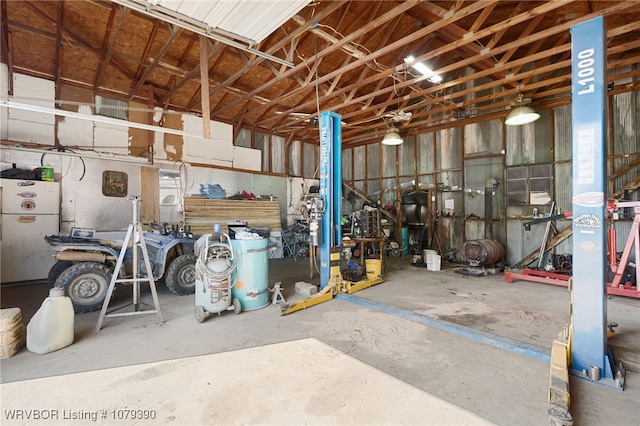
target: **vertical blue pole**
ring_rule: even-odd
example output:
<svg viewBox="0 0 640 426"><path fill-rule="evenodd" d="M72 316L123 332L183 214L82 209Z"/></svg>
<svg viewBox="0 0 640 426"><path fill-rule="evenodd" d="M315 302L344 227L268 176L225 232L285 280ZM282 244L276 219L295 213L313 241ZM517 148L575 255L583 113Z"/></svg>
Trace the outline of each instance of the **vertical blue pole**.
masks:
<svg viewBox="0 0 640 426"><path fill-rule="evenodd" d="M342 195L342 168L341 161L342 155L341 132L341 117L339 114L331 112L333 123L333 172L332 176L333 182L333 230L334 236L332 246L341 246L342 237L341 220L342 211L341 207Z"/></svg>
<svg viewBox="0 0 640 426"><path fill-rule="evenodd" d="M325 209L322 215L322 232L320 250L320 289L326 287L330 280L330 250L333 245L340 244L341 227L340 223L341 207L341 187L342 183L341 174L341 115L328 111L320 113L320 197L325 201Z"/></svg>
<svg viewBox="0 0 640 426"><path fill-rule="evenodd" d="M606 157L605 131L606 79L606 48L603 16L575 25L571 28L572 42L572 145L573 195L572 203L573 223L573 274L572 342L571 359L573 372L579 376L583 376L590 371L590 367L598 367L602 378L612 379L612 366L606 349L606 296L605 277L606 237L605 225Z"/></svg>

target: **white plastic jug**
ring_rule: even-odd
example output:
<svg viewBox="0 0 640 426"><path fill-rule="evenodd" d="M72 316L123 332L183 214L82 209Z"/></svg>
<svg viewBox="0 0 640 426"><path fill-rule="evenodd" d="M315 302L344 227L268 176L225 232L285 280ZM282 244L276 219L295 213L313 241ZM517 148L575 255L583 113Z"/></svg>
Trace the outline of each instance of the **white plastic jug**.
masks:
<svg viewBox="0 0 640 426"><path fill-rule="evenodd" d="M70 298L64 295L64 289L58 288L52 288L39 309L28 323L27 328L26 344L29 351L39 354L45 354L63 348L72 344L74 339L74 310Z"/></svg>

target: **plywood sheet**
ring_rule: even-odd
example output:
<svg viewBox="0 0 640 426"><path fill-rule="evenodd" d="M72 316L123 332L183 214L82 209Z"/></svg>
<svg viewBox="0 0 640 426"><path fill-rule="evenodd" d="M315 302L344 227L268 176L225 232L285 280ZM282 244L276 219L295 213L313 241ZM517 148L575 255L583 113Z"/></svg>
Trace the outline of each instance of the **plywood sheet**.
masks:
<svg viewBox="0 0 640 426"><path fill-rule="evenodd" d="M156 167L152 167L142 166L140 171L141 181L141 223L159 222L160 218L159 183L158 168Z"/></svg>
<svg viewBox="0 0 640 426"><path fill-rule="evenodd" d="M247 226L253 227L262 226L268 226L271 231L280 231L282 228L279 201L247 200L216 200L203 197L185 197L184 204L185 224L191 227L191 231L197 234L205 234L211 232L214 223L221 224L223 232L228 232L227 223L239 220L247 222Z"/></svg>

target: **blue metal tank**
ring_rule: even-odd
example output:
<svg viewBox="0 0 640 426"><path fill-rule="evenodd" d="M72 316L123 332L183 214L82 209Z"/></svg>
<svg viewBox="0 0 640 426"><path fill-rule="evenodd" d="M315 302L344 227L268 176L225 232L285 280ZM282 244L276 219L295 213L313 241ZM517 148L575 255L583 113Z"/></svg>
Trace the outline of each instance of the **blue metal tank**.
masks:
<svg viewBox="0 0 640 426"><path fill-rule="evenodd" d="M239 240L232 239L231 244L235 252L237 260L235 275L235 284L232 288L232 296L240 301L243 310L252 310L261 308L269 304L268 279L268 239L261 239Z"/></svg>

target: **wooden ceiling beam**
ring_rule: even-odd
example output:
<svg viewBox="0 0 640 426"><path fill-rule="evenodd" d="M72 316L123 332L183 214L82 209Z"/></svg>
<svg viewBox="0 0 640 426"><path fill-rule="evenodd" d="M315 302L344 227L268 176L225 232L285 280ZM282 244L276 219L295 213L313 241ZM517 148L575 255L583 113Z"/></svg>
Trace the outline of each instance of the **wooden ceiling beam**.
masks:
<svg viewBox="0 0 640 426"><path fill-rule="evenodd" d="M54 70L53 74L56 82L59 81L61 72L61 44L62 33L61 29L63 20L64 6L64 2L57 2L56 5L57 14L56 19L56 26L57 30L56 35L56 46L54 54ZM55 89L56 93L56 99L59 99L59 85L56 85Z"/></svg>
<svg viewBox="0 0 640 426"><path fill-rule="evenodd" d="M146 83L146 79L168 49L178 35L182 32L182 28L177 26L170 26L170 34L167 40L163 46L160 50L155 56L151 64L147 66L144 72L132 89L131 89L129 93L129 97L131 98L135 95L142 85ZM143 60L146 58L140 58Z"/></svg>
<svg viewBox="0 0 640 426"><path fill-rule="evenodd" d="M181 69L185 62L187 57L193 46L198 35L193 33L189 39L187 46L185 49L176 66L176 68ZM166 99L160 99L159 102L165 104L169 102L169 99L175 88L177 83L177 75L171 75L166 85L169 93L166 97ZM183 80L186 74L185 72L182 76Z"/></svg>
<svg viewBox="0 0 640 426"><path fill-rule="evenodd" d="M597 12L592 16L584 16L555 26L531 35L523 40L516 40L494 48L492 52L488 51L482 52L486 55L491 54L497 54L550 36L565 31L569 30L571 26L586 19L590 19L597 16L619 12L625 9L633 6L633 2L624 2L615 4ZM514 18L510 21L524 22L532 16L536 16L536 13L543 13L554 7L554 4L546 3L529 11L523 12L522 16ZM470 57L435 71L442 74L452 71L454 69L462 69L467 66L480 59L476 57ZM451 82L445 82L421 92L417 93L413 93L409 96L414 97L426 95L448 88L460 83L458 78L455 83ZM477 33L465 41L469 42L479 36L486 37L490 31L498 31L504 27L503 22L481 31ZM445 46L441 49L437 49L424 56L429 58L436 57L441 51L449 51L451 47ZM469 80L489 75L494 71L490 69L483 72L477 73L469 77ZM369 96L378 96L386 92L393 90L390 86L377 93L373 93ZM407 82L398 84L400 88L414 83L418 79L414 79ZM356 111L354 113L343 115L346 119L354 115L361 115L367 113ZM532 62L533 58L523 58L524 63ZM364 97L354 99L354 102L365 101ZM379 74L367 80L373 80L381 77ZM502 79L502 85L506 81L511 81L511 79L506 80ZM352 88L346 87L341 90L349 90ZM332 95L334 96L341 91L339 90ZM507 68L506 64L502 65Z"/></svg>
<svg viewBox="0 0 640 426"><path fill-rule="evenodd" d="M220 84L215 84L213 88L210 90L209 95L211 98L217 92L222 89L228 87L235 82L241 77L245 75L248 70L254 66L260 65L264 67L269 61L264 61L264 58L260 57L255 57L252 59L247 60L247 56L240 56L246 63L245 67L243 68L244 72L238 72L233 75ZM268 65L266 65L270 70L275 71L276 79L271 81L278 81L281 74L282 76L282 70L276 70L273 66L269 68ZM193 108L198 100L198 98L192 98L191 102L184 109L189 110ZM255 99L255 96L251 95L246 92L242 92L246 94L240 98ZM270 54L278 50L275 46L266 52L266 53ZM287 38L294 42L296 38L292 38L295 32L285 38ZM221 60L223 54L229 50L224 48L220 57ZM281 40L279 45L283 45L283 40ZM234 51L238 56L240 52ZM239 117L239 119L244 120L244 117ZM218 102L218 105L225 105ZM216 110L217 106L212 109Z"/></svg>
<svg viewBox="0 0 640 426"><path fill-rule="evenodd" d="M569 49L556 57L552 56L547 56L543 62L536 62L535 67L544 66L552 62L561 62L569 58L570 58L571 53ZM570 41L570 37L569 33L566 33L557 39L557 40L553 47L558 47L563 45ZM540 79L543 80L550 78L553 76L554 71L550 71L541 76ZM539 40L532 48L537 47L535 51L531 50L530 49L529 54L532 54L539 49L543 40ZM525 86L533 80L534 76L530 76L522 81L521 84ZM515 73L519 72L523 68L520 66Z"/></svg>
<svg viewBox="0 0 640 426"><path fill-rule="evenodd" d="M473 33L479 30L482 26L488 17L490 16L497 5L497 3L494 3L483 9L478 17L471 26L468 31L469 33Z"/></svg>
<svg viewBox="0 0 640 426"><path fill-rule="evenodd" d="M421 112L414 114L410 123L402 126L404 130L412 128L420 128L441 122L445 119L444 114L458 107L464 107L472 105L480 111L509 106L512 100L508 97L517 95L521 89L508 89L501 93L503 101L497 101L494 94L490 94L480 97L453 103L449 105L443 105L425 112ZM571 74L565 74L548 80L540 80L527 86L526 90L535 93L534 99L542 99L564 93L570 93L571 89L570 84ZM474 92L489 91L500 82L490 82L461 92L454 93L456 98L461 97ZM570 67L572 61L568 59L562 62L553 63L541 68L542 73L550 73L555 70ZM378 126L373 125L364 128L360 128L356 131L343 130L343 140L351 140L358 137L363 130L374 130ZM526 78L535 74L536 70L530 70L512 77L516 80ZM556 85L565 82L564 86L558 87L540 92L536 89ZM640 55L626 60L626 64L637 63L640 59ZM612 69L619 66L624 66L624 64L610 64L607 68ZM629 47L634 48L640 47L640 40ZM438 100L428 101L428 105L436 105ZM485 102L492 102L484 107L476 105ZM608 78L612 80L620 78L620 76L613 75ZM425 120L420 120L420 117L434 116ZM570 51L570 42L566 45ZM506 110L501 113L506 116ZM640 69L636 72L640 75Z"/></svg>
<svg viewBox="0 0 640 426"><path fill-rule="evenodd" d="M494 33L492 39L487 43L486 48L491 49L498 45L499 42L506 33L508 29L512 26L511 20L515 20L517 23L516 17L521 16L523 10L526 10L527 6L525 6L525 2L520 1L516 7L512 11L506 21L503 21L500 25L503 27ZM563 5L560 0L553 0L549 3L556 1L557 6ZM562 0L568 3L570 0ZM503 25L507 21L508 25Z"/></svg>
<svg viewBox="0 0 640 426"><path fill-rule="evenodd" d="M470 100L461 102L455 102L455 99L480 91L489 90L501 85L501 81L493 81L483 85L457 92L449 98L456 105L466 106L490 100L494 102L488 108L494 108L500 105L509 105L512 100L508 99L500 104L496 102L494 93L484 98L474 98ZM571 66L568 60L561 63L554 63L542 68L526 71L519 75L514 75L509 78L515 81L529 77L538 73L545 73ZM411 124L403 127L413 127L420 125L428 124L423 122L416 124L418 118L427 115L435 115L439 112L450 110L452 106L444 106L439 109L432 109L427 112L414 114ZM564 78L564 80L539 81L530 85L524 90L531 90L561 81L570 81L570 74L558 78ZM634 43L616 48L616 50L621 50L634 49L640 47L640 39ZM570 51L572 45L568 43L558 48L550 49L552 51ZM520 89L510 89L500 94L504 97L517 94ZM439 99L432 99L420 105L425 106L435 105L439 103ZM451 83L457 85L462 84L470 78L475 76L468 76ZM348 138L352 132L348 130L343 132L343 137ZM621 65L618 63L609 64L610 69ZM632 63L639 58L636 57L624 63ZM550 91L545 91L543 95L550 95ZM544 52L540 52L534 56L541 56ZM570 87L567 87L564 91L570 91ZM349 114L342 118L349 119ZM442 120L441 116L434 121ZM538 93L538 98L542 96Z"/></svg>
<svg viewBox="0 0 640 426"><path fill-rule="evenodd" d="M265 52L267 54L272 54L286 46L291 41L304 34L309 29L306 27L300 27L284 37L277 43ZM249 69L260 64L265 60L261 57L257 57L243 68L232 75L222 82L219 86L222 87L232 84L247 73ZM332 2L330 5L317 14L311 19L307 21L308 25L312 25L317 23L321 20L325 18L338 9L345 5L341 2ZM219 88L215 88L209 93L212 97ZM250 94L253 95L261 92L256 90ZM241 100L246 102L246 99Z"/></svg>
<svg viewBox="0 0 640 426"><path fill-rule="evenodd" d="M94 89L100 86L100 84L113 55L116 43L130 9L119 6L114 3L111 10L108 24L106 34L103 41L103 50L105 53L101 63L100 68L96 76L94 83ZM112 38L111 35L112 27L115 16L116 10L120 10L120 20Z"/></svg>
<svg viewBox="0 0 640 426"><path fill-rule="evenodd" d="M183 75L181 79L167 95L160 100L163 102L167 100L167 99L171 97L187 83L195 78L195 76L200 72L200 68L199 64L193 68L185 74ZM224 51L225 46L220 42L214 44L213 48L211 49L207 58L207 61L211 60L214 56ZM190 102L186 105L193 105L198 101L194 101L192 97ZM187 108L182 108L186 111L190 110ZM198 93L194 92L197 97ZM194 34L194 38L196 37Z"/></svg>
<svg viewBox="0 0 640 426"><path fill-rule="evenodd" d="M2 36L1 45L2 60L7 64L8 72L8 94L13 96L13 65L11 43L11 35L8 26L8 14L6 2L2 1L0 4L0 16Z"/></svg>
<svg viewBox="0 0 640 426"><path fill-rule="evenodd" d="M450 43L465 38L468 34L476 32L480 29L481 24L497 5L497 3L492 3L483 9L480 15L469 30L467 30L455 24L451 24L434 33L434 36L441 38L444 43ZM430 24L444 18L449 11L439 6L434 2L422 2L418 11L416 13L416 18L426 25ZM461 54L472 55L479 55L484 47L478 43L461 46L458 52ZM476 64L475 68L483 67L493 67L497 61L496 59L484 58ZM496 68L496 75L500 78L504 77L500 70Z"/></svg>
<svg viewBox="0 0 640 426"><path fill-rule="evenodd" d="M345 69L335 71L320 78L320 82L326 81L334 77L338 74L343 73L356 68L374 60L378 57L391 52L405 45L421 38L434 31L473 13L482 8L486 2L475 2L448 18L423 28L380 49L365 58L359 59L351 64ZM346 37L342 41L355 39L357 34L358 38L375 28L389 21L399 14L398 8L396 8L374 21L366 25L356 32ZM383 78L396 70L389 70L377 74L372 80ZM288 97L301 92L296 90L295 93L285 95L273 101L280 102ZM409 1L406 1L398 7L406 7ZM295 112L291 110L285 113ZM389 17L391 12L395 13ZM353 89L350 86L348 90Z"/></svg>
<svg viewBox="0 0 640 426"><path fill-rule="evenodd" d="M150 51L159 29L160 25L163 22L160 20L156 20L153 25L151 32L147 39L142 55L141 55L139 64L137 69L135 73L136 78L140 78L144 70L147 66Z"/></svg>
<svg viewBox="0 0 640 426"><path fill-rule="evenodd" d="M537 27L544 19L545 15L539 15L530 21L530 22L525 29L518 38L520 39L524 39L530 36ZM504 63L509 61L513 55L517 52L518 48L516 47L505 52L500 58L500 63ZM543 39L539 39L536 44L535 44L529 49L529 53L534 53L539 49L535 48L541 46L547 40Z"/></svg>
<svg viewBox="0 0 640 426"><path fill-rule="evenodd" d="M93 47L90 42L65 26L63 25L60 29L63 33L75 40L80 45L88 51L95 55L100 61L104 57L100 50ZM20 2L25 5L40 16L51 23L55 24L56 20L40 10L32 1ZM124 76L131 81L135 81L135 77L117 63L112 63L112 66Z"/></svg>
<svg viewBox="0 0 640 426"><path fill-rule="evenodd" d="M478 32L470 37L462 39L454 44L461 45L469 43L477 39L491 35L491 31L497 32L504 28L504 24L500 23ZM512 18L511 22L523 22L538 14L543 14L555 6L547 3L530 11L524 12L520 16ZM439 49L432 50L431 52L421 56L418 60L429 59L436 57L454 49L450 44ZM453 69L458 68L460 69L479 60L476 56L459 62L442 70L436 70L437 73L442 74L449 71L447 68ZM407 86L423 79L424 78L417 78L404 83L400 83L399 88ZM369 94L369 97L377 96L395 89L392 87L388 87L375 94ZM376 79L385 77L387 73L379 73L367 80L373 81ZM476 2L476 4L465 8L466 13L465 16L475 11L468 8L475 6L477 7L481 2ZM511 48L515 44L524 44L522 40L517 40L510 45ZM493 50L497 51L508 49L502 46ZM438 26L443 25L443 21L437 21ZM424 29L414 33L421 35ZM365 101L362 97L354 101ZM343 88L342 90L353 89L351 88ZM414 93L411 97L418 97ZM292 112L291 110L284 113Z"/></svg>
<svg viewBox="0 0 640 426"><path fill-rule="evenodd" d="M342 48L346 44L359 39L369 32L391 20L417 4L417 0L407 0L395 8L381 16L373 21L366 24L356 31L346 36L337 43L330 46L318 53L317 57L320 58ZM327 81L339 74L350 70L362 65L366 62L366 57L351 63L347 69L343 70L337 70L320 78L318 84ZM301 71L307 64L298 64L286 72L281 78L286 78ZM300 94L305 89L301 88L296 90L292 93L283 95L273 102L279 102L291 96ZM268 82L250 92L252 95L258 93L266 89L273 82ZM373 59L398 47L394 44L393 46L387 46L384 52L374 52L371 56L375 55ZM225 109L231 108L239 103L244 101L244 99L239 99L216 112L221 113ZM308 59L315 61L315 57ZM258 107L260 110L265 107ZM420 36L415 36L416 39Z"/></svg>
<svg viewBox="0 0 640 426"><path fill-rule="evenodd" d="M375 50L381 49L388 41L391 35L398 25L402 16L398 16L390 23L389 27L383 28L379 28L378 31L384 31L383 37L379 42ZM336 76L333 80L331 84L330 90L326 92L323 98L323 108L328 101L324 102L325 97L333 92L339 81L345 74L343 73ZM344 59L339 69L344 69L354 58L358 58L358 56L347 54ZM343 97L343 102L348 103L355 95L357 89L354 89L352 92ZM361 81L371 67L369 66L364 66L357 81ZM365 21L370 21L375 16L378 8L372 8L369 15ZM289 125L297 125L305 119L298 119L289 120ZM273 124L273 128L278 128L278 124L283 121L281 120ZM365 108L364 104L361 108ZM373 34L372 38L376 36Z"/></svg>

